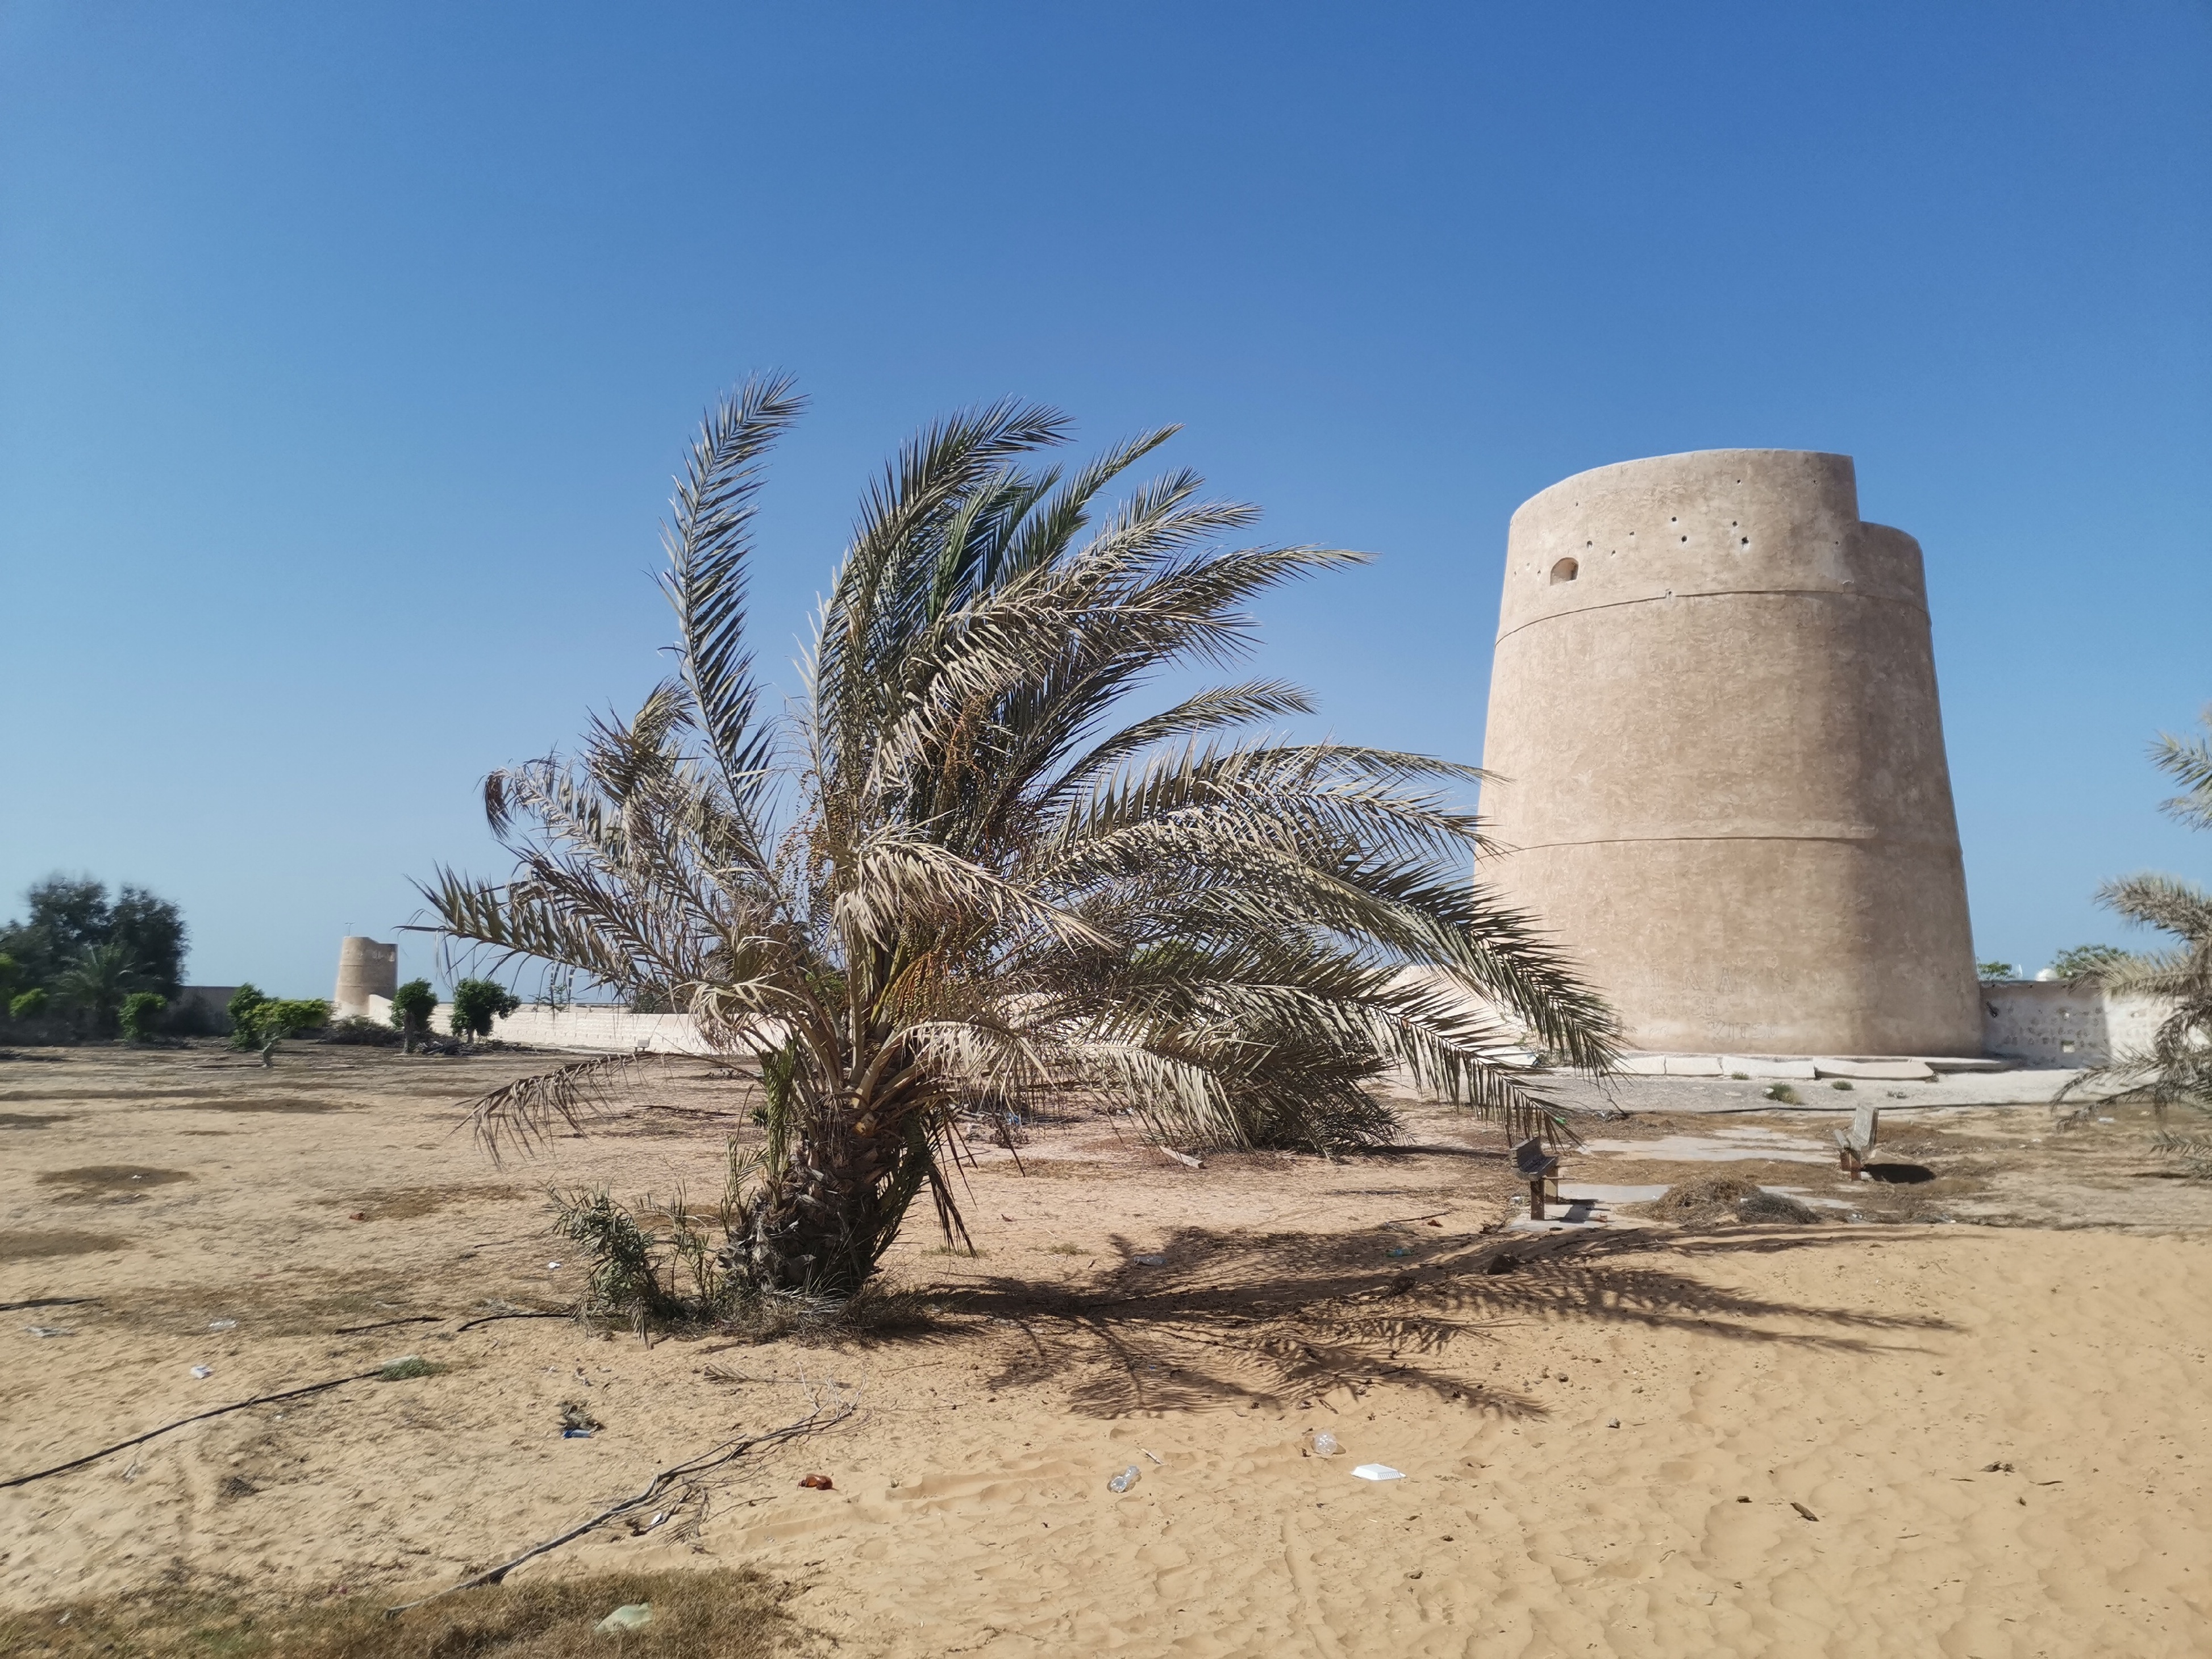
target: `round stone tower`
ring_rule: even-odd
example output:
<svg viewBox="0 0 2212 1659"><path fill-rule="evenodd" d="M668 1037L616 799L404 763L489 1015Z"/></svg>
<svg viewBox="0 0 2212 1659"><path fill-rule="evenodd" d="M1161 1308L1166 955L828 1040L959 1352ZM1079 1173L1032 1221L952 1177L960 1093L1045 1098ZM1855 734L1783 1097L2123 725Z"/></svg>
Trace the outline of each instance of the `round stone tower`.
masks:
<svg viewBox="0 0 2212 1659"><path fill-rule="evenodd" d="M342 939L333 1005L336 1018L368 1018L370 995L392 999L397 989L398 946L358 935Z"/></svg>
<svg viewBox="0 0 2212 1659"><path fill-rule="evenodd" d="M1574 476L1535 495L1513 514L1489 706L1482 804L1504 853L1480 861L1477 876L1534 915L1614 1002L1632 1047L1706 1053L1891 1055L1978 1054L1982 1030L1960 847L1944 753L1920 550L1908 534L1859 520L1851 459L1792 450L1720 450L1625 462Z"/></svg>

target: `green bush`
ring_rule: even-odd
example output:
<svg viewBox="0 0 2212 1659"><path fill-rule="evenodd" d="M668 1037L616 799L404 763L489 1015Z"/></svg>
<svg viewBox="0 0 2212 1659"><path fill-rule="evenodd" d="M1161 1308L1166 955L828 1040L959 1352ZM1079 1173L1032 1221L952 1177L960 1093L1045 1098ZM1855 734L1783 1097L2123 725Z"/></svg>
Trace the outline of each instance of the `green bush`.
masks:
<svg viewBox="0 0 2212 1659"><path fill-rule="evenodd" d="M43 1018L49 1002L49 994L42 988L34 988L13 997L9 1006L10 1016L15 1020L30 1020Z"/></svg>
<svg viewBox="0 0 2212 1659"><path fill-rule="evenodd" d="M256 1011L269 1000L258 988L249 981L240 986L226 1004L226 1012L233 1024L233 1040L234 1048L247 1048L255 1046L252 1036Z"/></svg>
<svg viewBox="0 0 2212 1659"><path fill-rule="evenodd" d="M167 1000L155 992L137 992L125 998L119 1012L120 1030L125 1037L134 1042L143 1042L155 1035L155 1030L167 1007Z"/></svg>
<svg viewBox="0 0 2212 1659"><path fill-rule="evenodd" d="M484 979L463 979L453 986L452 1025L455 1036L483 1038L490 1036L495 1019L512 1014L521 1006L520 999L495 981Z"/></svg>
<svg viewBox="0 0 2212 1659"><path fill-rule="evenodd" d="M428 980L417 978L398 986L393 994L391 1018L393 1027L403 1034L406 1051L411 1053L416 1039L426 1033L439 1000Z"/></svg>

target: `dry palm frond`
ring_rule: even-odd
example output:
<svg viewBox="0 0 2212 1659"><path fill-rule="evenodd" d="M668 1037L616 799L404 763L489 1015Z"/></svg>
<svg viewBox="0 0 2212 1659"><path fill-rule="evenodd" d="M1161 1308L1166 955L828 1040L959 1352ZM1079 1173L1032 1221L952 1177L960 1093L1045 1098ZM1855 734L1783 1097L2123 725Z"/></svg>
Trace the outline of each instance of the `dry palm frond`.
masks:
<svg viewBox="0 0 2212 1659"><path fill-rule="evenodd" d="M1247 601L1286 580L1359 562L1344 550L1238 543L1256 511L1204 498L1196 476L1175 471L1104 507L1101 492L1170 434L1148 432L1066 475L1023 459L1066 436L1056 411L1009 402L956 416L920 434L869 490L820 616L800 704L771 722L744 644L744 577L762 456L799 406L787 380L754 381L709 416L676 490L665 583L680 625L676 671L631 720L596 722L577 757L508 768L486 786L487 816L516 865L499 884L441 872L424 890L452 938L588 976L617 993L690 1012L718 1048L757 1057L768 1095L769 1146L732 1203L720 1270L755 1294L850 1294L925 1191L949 1237L964 1236L952 1181L967 1122L1004 1121L1055 1091L1133 1108L1180 1141L1334 1148L1387 1139L1395 1122L1372 1085L1395 1071L1524 1132L1562 1121L1540 1082L1500 1061L1522 1035L1593 1072L1613 1054L1610 1016L1526 919L1471 884L1480 828L1449 796L1478 770L1370 746L1288 742L1265 725L1311 708L1298 689L1270 680L1222 684L1134 720L1121 705L1169 670L1233 660L1255 637ZM477 1109L483 1133L522 1138L587 1117L606 1073L591 1064L503 1089Z"/></svg>
<svg viewBox="0 0 2212 1659"><path fill-rule="evenodd" d="M2161 875L2144 874L2105 884L2099 902L2131 921L2172 934L2179 943L2165 951L2117 955L2097 964L2087 976L2112 992L2154 999L2171 1005L2147 1048L2115 1054L2108 1064L2087 1072L2060 1091L2093 1097L2101 1103L2149 1104L2162 1120L2172 1109L2212 1114L2212 895L2191 883ZM2185 793L2162 804L2168 813L2198 828L2212 828L2212 740L2163 734L2151 752L2154 763L2181 784ZM2155 1148L2197 1178L2212 1178L2212 1137L2161 1130ZM2212 706L2202 718L2212 733Z"/></svg>

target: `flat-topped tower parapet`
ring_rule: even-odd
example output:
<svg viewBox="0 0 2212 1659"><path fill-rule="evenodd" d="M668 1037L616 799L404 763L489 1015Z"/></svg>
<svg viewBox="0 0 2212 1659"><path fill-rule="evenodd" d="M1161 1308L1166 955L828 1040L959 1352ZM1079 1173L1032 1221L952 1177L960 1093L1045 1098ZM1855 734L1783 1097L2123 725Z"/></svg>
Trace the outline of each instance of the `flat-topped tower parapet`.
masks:
<svg viewBox="0 0 2212 1659"><path fill-rule="evenodd" d="M1942 739L1920 548L1908 534L1860 520L1850 457L1780 450L1717 450L1632 461L1577 474L1532 497L1513 514L1489 708L1483 806L1508 854L1484 860L1477 872L1549 927L1621 1011L1629 1042L1641 1048L1825 1054L1978 1054L1983 1041L1960 856Z"/></svg>

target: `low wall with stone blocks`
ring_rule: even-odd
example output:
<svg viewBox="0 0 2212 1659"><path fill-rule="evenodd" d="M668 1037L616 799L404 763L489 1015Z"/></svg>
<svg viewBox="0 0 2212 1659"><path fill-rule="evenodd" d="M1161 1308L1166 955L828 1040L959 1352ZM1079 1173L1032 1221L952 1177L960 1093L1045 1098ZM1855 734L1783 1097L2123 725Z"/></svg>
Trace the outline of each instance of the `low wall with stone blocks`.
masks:
<svg viewBox="0 0 2212 1659"><path fill-rule="evenodd" d="M1984 981L1979 987L1984 1017L1985 1049L1990 1055L2026 1064L2076 1066L2101 1065L2118 1054L2145 1051L2171 1007L2160 1000L2111 994L2095 985L2061 981Z"/></svg>

